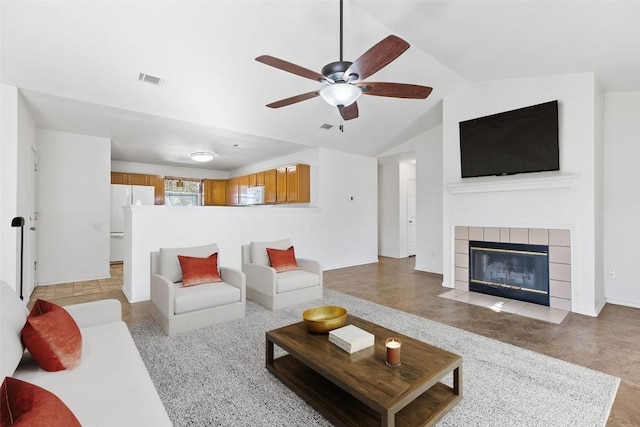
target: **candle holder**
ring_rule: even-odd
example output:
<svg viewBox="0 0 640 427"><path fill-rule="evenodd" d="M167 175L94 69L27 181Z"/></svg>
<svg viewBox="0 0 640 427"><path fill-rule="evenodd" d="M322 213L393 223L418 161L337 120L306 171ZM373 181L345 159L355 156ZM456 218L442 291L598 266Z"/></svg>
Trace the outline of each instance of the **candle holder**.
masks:
<svg viewBox="0 0 640 427"><path fill-rule="evenodd" d="M385 340L386 354L386 365L390 367L397 367L401 365L401 340L397 338L389 338Z"/></svg>

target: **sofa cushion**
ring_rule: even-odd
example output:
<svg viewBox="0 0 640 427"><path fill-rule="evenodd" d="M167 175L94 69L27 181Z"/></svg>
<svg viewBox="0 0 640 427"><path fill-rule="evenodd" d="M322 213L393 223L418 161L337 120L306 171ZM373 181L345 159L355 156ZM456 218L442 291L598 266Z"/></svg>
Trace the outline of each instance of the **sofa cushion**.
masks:
<svg viewBox="0 0 640 427"><path fill-rule="evenodd" d="M277 271L275 272L281 272L300 269L296 260L294 247L292 246L287 249L283 250L271 248L266 248L267 253L272 267Z"/></svg>
<svg viewBox="0 0 640 427"><path fill-rule="evenodd" d="M320 276L303 270L293 270L276 274L276 293L281 293L296 290L320 285Z"/></svg>
<svg viewBox="0 0 640 427"><path fill-rule="evenodd" d="M6 282L0 282L0 342L2 343L0 347L0 379L8 376L12 376L21 359L24 352L24 347L20 336L28 315L28 310L13 289Z"/></svg>
<svg viewBox="0 0 640 427"><path fill-rule="evenodd" d="M24 344L31 354L33 358L44 370L49 371L71 370L77 367L80 362L82 351L82 338L79 328L71 316L64 308L47 301L37 299L22 330L21 335Z"/></svg>
<svg viewBox="0 0 640 427"><path fill-rule="evenodd" d="M283 239L283 240L267 242L251 242L250 247L251 263L267 266L271 266L270 261L267 253L266 248L271 248L284 250L290 247L291 245L290 239Z"/></svg>
<svg viewBox="0 0 640 427"><path fill-rule="evenodd" d="M218 246L214 244L195 247L175 248L160 248L160 265L159 274L174 282L178 282L182 280L182 271L177 256L182 255L194 257L207 257L219 251Z"/></svg>
<svg viewBox="0 0 640 427"><path fill-rule="evenodd" d="M218 263L217 261L218 253L215 253L205 258L182 256L184 255L178 255L183 277L182 286L185 287L222 281L218 269Z"/></svg>
<svg viewBox="0 0 640 427"><path fill-rule="evenodd" d="M225 282L219 282L215 283L211 283L190 287L181 287L179 283L174 285L174 313L179 314L193 311L242 301L241 300L241 293L240 289Z"/></svg>
<svg viewBox="0 0 640 427"><path fill-rule="evenodd" d="M80 426L79 421L64 403L54 394L33 384L10 377L6 377L0 387L0 426L69 427Z"/></svg>
<svg viewBox="0 0 640 427"><path fill-rule="evenodd" d="M83 362L73 371L62 371L54 373L44 372L26 353L14 377L40 386L56 394L71 410L83 426L100 427L127 426L172 426L169 418L125 323L118 321L82 328L83 342Z"/></svg>

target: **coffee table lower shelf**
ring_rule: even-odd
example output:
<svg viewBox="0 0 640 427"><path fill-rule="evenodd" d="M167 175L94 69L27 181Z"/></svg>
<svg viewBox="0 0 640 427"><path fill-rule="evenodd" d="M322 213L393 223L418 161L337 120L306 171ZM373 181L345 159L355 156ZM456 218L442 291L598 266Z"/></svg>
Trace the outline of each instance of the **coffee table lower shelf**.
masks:
<svg viewBox="0 0 640 427"><path fill-rule="evenodd" d="M382 422L382 414L377 413L372 409L291 355L286 355L274 359L273 363L267 366L269 371L333 423L339 426L381 426ZM409 404L396 414L395 423L399 426L429 426L434 424L462 398L452 388L441 383L436 384Z"/></svg>

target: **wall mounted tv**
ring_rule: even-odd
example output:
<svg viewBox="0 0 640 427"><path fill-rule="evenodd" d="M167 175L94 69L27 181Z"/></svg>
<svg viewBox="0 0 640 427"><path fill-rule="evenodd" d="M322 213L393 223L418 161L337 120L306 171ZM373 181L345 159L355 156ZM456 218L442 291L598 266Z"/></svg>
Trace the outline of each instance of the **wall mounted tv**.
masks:
<svg viewBox="0 0 640 427"><path fill-rule="evenodd" d="M545 103L460 122L460 146L462 178L524 173L559 170L558 104L558 100Z"/></svg>

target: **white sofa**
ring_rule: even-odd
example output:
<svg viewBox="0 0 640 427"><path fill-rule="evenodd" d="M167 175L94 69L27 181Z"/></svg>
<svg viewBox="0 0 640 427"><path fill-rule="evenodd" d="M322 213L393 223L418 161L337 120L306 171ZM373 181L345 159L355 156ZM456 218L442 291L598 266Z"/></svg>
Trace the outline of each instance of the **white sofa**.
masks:
<svg viewBox="0 0 640 427"><path fill-rule="evenodd" d="M11 287L2 281L1 286L1 315L0 380L10 376L39 386L53 393L67 405L83 426L137 426L172 426L170 420L126 325L121 319L121 306L118 300L105 300L68 306L64 307L71 315L79 326L82 337L82 356L78 367L70 371L47 372L41 369L24 349L19 336L29 314L23 302L19 299Z"/></svg>
<svg viewBox="0 0 640 427"><path fill-rule="evenodd" d="M323 292L323 272L319 261L295 257L300 270L285 271L277 273L270 263L266 248L285 250L292 246L289 238L277 241L263 242L252 242L248 245L242 245L241 250L242 270L246 276L247 298L260 304L270 309L275 310L295 304L322 298Z"/></svg>
<svg viewBox="0 0 640 427"><path fill-rule="evenodd" d="M151 276L150 281L151 314L167 335L171 335L228 321L243 318L246 311L246 278L243 272L233 268L218 266L222 282L208 283L195 286L182 287L182 271L177 256L182 255L193 257L206 257L220 251L216 243L202 246L179 248L161 248L156 252L151 252L150 257Z"/></svg>

